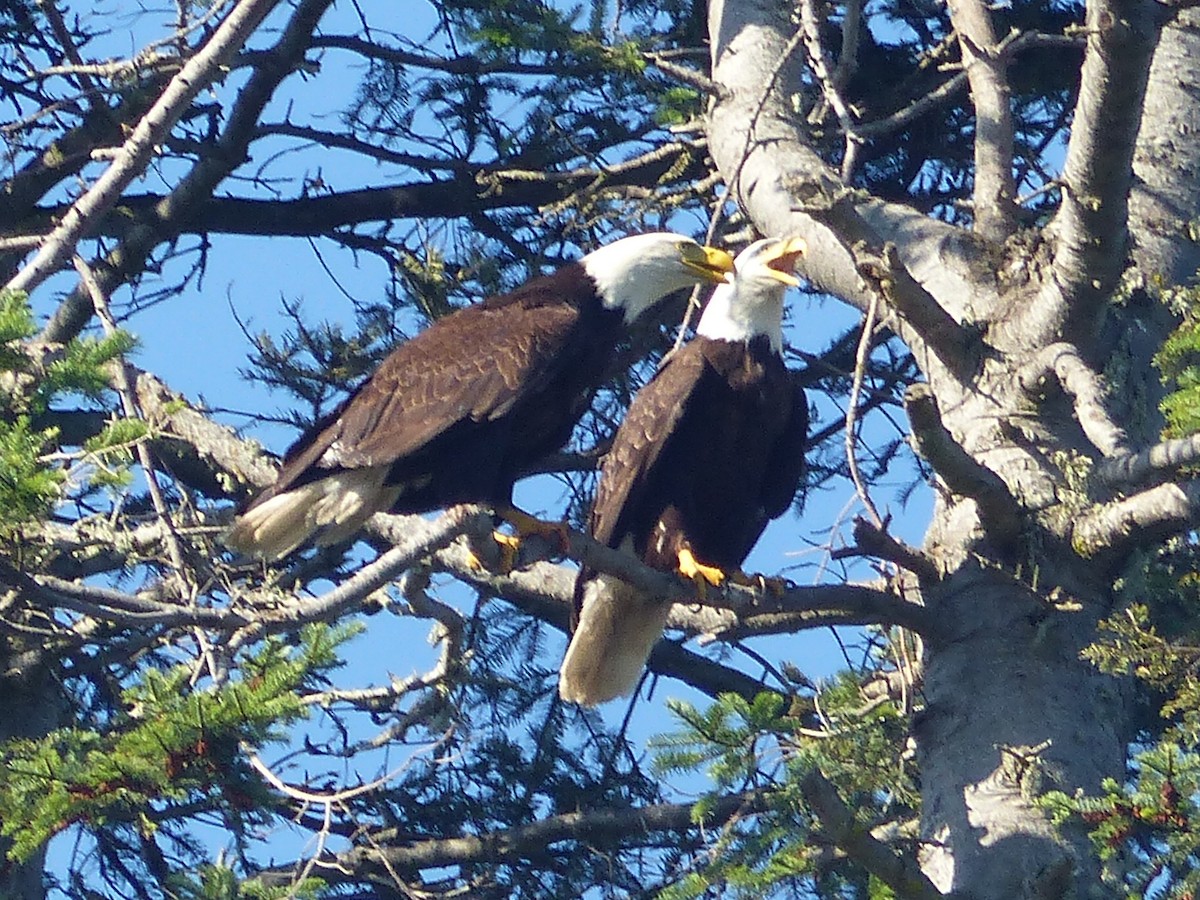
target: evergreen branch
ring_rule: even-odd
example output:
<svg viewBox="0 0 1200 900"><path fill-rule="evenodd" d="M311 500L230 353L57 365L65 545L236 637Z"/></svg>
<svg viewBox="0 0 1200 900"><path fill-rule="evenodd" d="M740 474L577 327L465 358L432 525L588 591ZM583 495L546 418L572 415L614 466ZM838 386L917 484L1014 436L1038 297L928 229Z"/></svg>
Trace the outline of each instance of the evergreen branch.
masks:
<svg viewBox="0 0 1200 900"><path fill-rule="evenodd" d="M1106 408L1104 386L1098 373L1085 362L1074 345L1066 342L1057 342L1041 350L1034 359L1024 365L1018 373L1019 384L1030 396L1038 393L1045 378L1053 376L1064 391L1072 397L1076 417L1088 440L1106 457L1118 456L1125 449L1127 438L1125 432L1113 420Z"/></svg>
<svg viewBox="0 0 1200 900"><path fill-rule="evenodd" d="M975 499L980 518L987 526L987 531L1003 543L1014 540L1020 531L1021 509L1005 483L997 474L978 462L959 445L942 423L932 390L926 383L909 386L905 395L905 407L910 419L917 450L932 466L952 493Z"/></svg>
<svg viewBox="0 0 1200 900"><path fill-rule="evenodd" d="M30 291L66 265L84 234L115 205L123 190L146 169L158 146L165 141L174 125L204 88L220 76L223 65L233 56L277 4L279 0L244 0L233 7L205 44L183 67L162 92L157 101L141 119L110 166L83 196L72 205L36 255L6 286L11 290Z"/></svg>
<svg viewBox="0 0 1200 900"><path fill-rule="evenodd" d="M814 768L802 779L800 787L806 801L811 807L835 844L852 859L906 900L946 900L946 896L941 893L921 870L914 858L897 854L855 821L854 813L841 798L833 784Z"/></svg>
<svg viewBox="0 0 1200 900"><path fill-rule="evenodd" d="M1071 543L1076 552L1085 557L1092 557L1102 554L1121 559L1135 547L1150 546L1165 538L1193 528L1200 519L1200 480L1181 483L1168 483L1149 488L1137 494L1095 507L1077 518L1071 530Z"/></svg>
<svg viewBox="0 0 1200 900"><path fill-rule="evenodd" d="M1094 474L1101 483L1114 487L1126 487L1156 481L1171 476L1183 468L1200 464L1200 433L1186 437L1167 440L1136 452L1128 450L1105 459L1096 468Z"/></svg>
<svg viewBox="0 0 1200 900"><path fill-rule="evenodd" d="M703 834L738 818L759 814L769 809L774 798L771 791L753 790L718 798L705 806L704 822L694 821L694 803L663 803L637 808L602 809L560 814L533 823L479 835L422 839L384 829L369 836L372 846L359 846L317 862L322 877L334 883L354 883L394 870L405 872L436 867L515 861L545 854L549 846L562 842L578 842L590 848L627 846L660 834ZM256 878L267 886L290 884L295 867L280 866L257 873Z"/></svg>

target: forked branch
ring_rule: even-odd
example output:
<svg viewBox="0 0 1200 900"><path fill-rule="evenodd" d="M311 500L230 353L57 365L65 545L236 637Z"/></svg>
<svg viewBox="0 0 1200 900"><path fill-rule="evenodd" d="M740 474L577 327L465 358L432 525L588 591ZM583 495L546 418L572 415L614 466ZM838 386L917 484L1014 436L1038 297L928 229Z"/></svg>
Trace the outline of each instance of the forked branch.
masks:
<svg viewBox="0 0 1200 900"><path fill-rule="evenodd" d="M908 387L905 397L905 407L909 417L918 451L933 467L951 492L974 499L981 519L987 527L990 535L1002 543L1009 543L1019 535L1021 516L1020 506L1000 476L978 462L959 445L942 422L932 390L927 384L919 383Z"/></svg>
<svg viewBox="0 0 1200 900"><path fill-rule="evenodd" d="M957 33L976 115L974 154L975 164L973 201L975 231L990 241L1000 242L1012 234L1016 226L1013 173L1014 134L1011 113L1011 98L1006 69L1006 58L1000 51L988 8L981 0L949 0L948 5L952 23Z"/></svg>

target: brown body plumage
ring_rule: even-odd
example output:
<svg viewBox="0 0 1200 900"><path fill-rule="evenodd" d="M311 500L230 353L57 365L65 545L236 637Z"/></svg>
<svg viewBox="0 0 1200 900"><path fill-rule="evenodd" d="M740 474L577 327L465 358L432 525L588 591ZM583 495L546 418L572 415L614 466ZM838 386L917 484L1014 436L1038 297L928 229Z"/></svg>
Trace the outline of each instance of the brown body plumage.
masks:
<svg viewBox="0 0 1200 900"><path fill-rule="evenodd" d="M626 547L649 565L669 572L678 569L681 550L688 550L702 564L726 571L738 570L770 520L781 515L792 502L803 476L808 416L804 392L783 363L778 343L783 289L788 283L773 269L776 283L764 287L753 282L754 271L742 276L743 256L739 256L734 286L718 288L712 303L733 304L736 315L751 303L765 306L747 318L763 320L740 323L710 303L695 338L676 353L636 396L603 463L591 520L593 536L610 547ZM670 598L643 596L619 580L584 568L576 581L577 624L561 671L560 694L567 700L593 705L631 691L669 615ZM789 272L798 250L783 260ZM766 261L777 262L789 245Z"/></svg>
<svg viewBox="0 0 1200 900"><path fill-rule="evenodd" d="M396 349L348 399L300 438L286 454L276 481L242 512L225 540L232 549L276 559L310 542L333 544L350 538L372 513L382 510L418 513L461 502L508 504L514 480L526 467L563 444L603 378L627 322L666 294L704 279L719 280L730 266L729 256L673 234L627 237L512 292L450 314Z"/></svg>

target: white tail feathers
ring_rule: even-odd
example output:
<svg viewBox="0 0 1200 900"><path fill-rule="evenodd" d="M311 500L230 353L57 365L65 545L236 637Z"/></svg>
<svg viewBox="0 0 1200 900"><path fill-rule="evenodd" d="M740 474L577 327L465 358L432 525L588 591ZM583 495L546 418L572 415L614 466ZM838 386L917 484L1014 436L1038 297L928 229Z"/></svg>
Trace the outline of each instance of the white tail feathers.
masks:
<svg viewBox="0 0 1200 900"><path fill-rule="evenodd" d="M388 467L370 467L338 472L277 495L252 507L237 519L223 540L226 545L236 551L271 560L279 559L308 543L331 545L349 539L371 515L392 505L399 494L399 488L383 486Z"/></svg>
<svg viewBox="0 0 1200 900"><path fill-rule="evenodd" d="M655 644L661 636L670 610L670 602L660 598L647 597L616 578L600 573L585 584L579 623L573 635L560 671L559 693L563 700L592 706L632 692Z"/></svg>

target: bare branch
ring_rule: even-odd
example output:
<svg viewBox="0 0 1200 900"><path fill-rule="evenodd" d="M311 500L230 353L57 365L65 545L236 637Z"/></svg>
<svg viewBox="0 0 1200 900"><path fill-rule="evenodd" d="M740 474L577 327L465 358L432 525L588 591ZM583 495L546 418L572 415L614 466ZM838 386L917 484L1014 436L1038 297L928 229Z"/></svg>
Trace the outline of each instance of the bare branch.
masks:
<svg viewBox="0 0 1200 900"><path fill-rule="evenodd" d="M145 170L158 145L165 141L175 123L204 88L220 76L221 67L234 55L276 5L279 0L244 0L236 4L204 45L172 80L123 145L121 153L88 191L74 203L38 253L6 286L13 290L30 291L67 264L83 234L114 205L124 189Z"/></svg>
<svg viewBox="0 0 1200 900"><path fill-rule="evenodd" d="M814 0L801 0L800 7L801 28L811 68L821 86L825 102L834 110L845 138L841 175L842 181L848 183L854 170L858 151L863 141L856 131L851 111L841 95L841 88L845 82L836 79L821 39L821 25ZM844 36L848 36L852 24L848 19ZM859 9L855 1L850 4L855 10ZM853 26L857 29L857 15Z"/></svg>
<svg viewBox="0 0 1200 900"><path fill-rule="evenodd" d="M1101 462L1096 468L1094 474L1104 485L1128 487L1160 480L1171 476L1186 466L1193 466L1200 462L1200 433L1189 437L1167 440L1137 452L1127 451L1116 454Z"/></svg>
<svg viewBox="0 0 1200 900"><path fill-rule="evenodd" d="M853 535L857 550L874 557L894 563L911 572L922 581L935 581L941 578L941 574L932 559L923 552L901 541L864 519L858 517L853 524Z"/></svg>
<svg viewBox="0 0 1200 900"><path fill-rule="evenodd" d="M965 70L969 81L976 114L974 153L975 164L973 200L975 231L986 239L999 243L1013 233L1016 227L1016 207L1014 203L1013 159L1014 137L1011 109L1011 99L1004 58L1001 54L988 10L981 0L949 0L948 6L952 23L958 35Z"/></svg>
<svg viewBox="0 0 1200 900"><path fill-rule="evenodd" d="M173 391L151 373L140 371L135 374L136 393L139 405L151 423L155 437L154 444L160 454L169 452L173 463L187 463L188 482L200 486L211 496L245 496L248 486L265 486L275 478L275 468L260 446L238 436L232 428L219 424L187 403L183 396ZM213 475L214 467L220 475Z"/></svg>
<svg viewBox="0 0 1200 900"><path fill-rule="evenodd" d="M214 187L243 161L263 110L279 84L303 57L316 24L333 0L299 0L289 8L291 16L279 39L241 89L236 101L224 119L226 127L209 154L197 163L172 192L155 205L153 216L130 228L117 248L106 256L103 266L94 265L100 288L110 294L122 279L139 271L154 248L176 236L199 205L211 197ZM86 292L77 288L65 298L42 331L41 339L50 342L64 342L77 335L91 316L91 302ZM257 9L265 5L276 6L279 0L255 0L243 5Z"/></svg>
<svg viewBox="0 0 1200 900"><path fill-rule="evenodd" d="M1050 228L1055 238L1054 280L1060 301L1032 304L1032 315L1039 317L1038 329L1047 334L1056 334L1065 322L1068 335L1083 340L1094 332L1094 324L1125 266L1128 248L1127 213L1135 145L1141 118L1148 73L1164 17L1157 4L1131 0L1092 0L1087 5L1087 44L1081 75L1081 85L1063 172L1064 189L1061 206ZM1048 313L1037 309L1045 304Z"/></svg>
<svg viewBox="0 0 1200 900"><path fill-rule="evenodd" d="M284 199L263 200L232 197L213 198L192 211L183 227L187 232L243 235L313 237L358 224L405 218L455 218L481 211L517 208L535 208L562 201L574 193L590 190L632 188L652 189L670 172L673 183L685 183L704 174L703 147L691 142L672 142L618 164L604 167L583 167L556 173L476 167L443 179ZM150 194L122 198L120 218L95 221L94 233L120 235L128 230L128 219L151 221L166 198ZM27 229L59 219L68 209L50 206L24 224Z"/></svg>
<svg viewBox="0 0 1200 900"><path fill-rule="evenodd" d="M355 873L354 881L385 865L403 871L443 866L510 861L544 854L548 846L563 841L585 841L589 847L618 846L653 832L686 834L723 825L733 819L760 813L768 809L772 798L770 792L755 790L720 798L713 802L703 823L697 823L692 820L693 803L666 803L637 808L604 809L562 814L529 824L478 836L400 841L394 833L383 831L371 836L374 847L361 846L318 863L323 878L344 881L346 872ZM277 874L290 880L291 871L260 873L257 877L266 885L286 883L272 880Z"/></svg>
<svg viewBox="0 0 1200 900"><path fill-rule="evenodd" d="M895 246L884 242L854 206L854 192L821 178L797 178L788 182L804 212L836 233L849 247L858 272L872 288L871 296L883 299L891 320L885 322L909 341L932 351L947 368L965 378L973 372L978 364L970 335L908 271L899 259ZM894 321L898 314L903 322Z"/></svg>
<svg viewBox="0 0 1200 900"><path fill-rule="evenodd" d="M1071 544L1081 556L1092 557L1102 554L1121 558L1134 547L1147 546L1166 537L1193 528L1200 519L1200 482L1190 481L1183 484L1162 484L1126 498L1102 505L1080 516L1075 522L1071 532Z"/></svg>
<svg viewBox="0 0 1200 900"><path fill-rule="evenodd" d="M920 869L915 857L897 854L855 821L854 813L839 796L835 787L815 768L801 780L801 790L805 799L834 843L852 859L906 900L946 900L944 896Z"/></svg>
<svg viewBox="0 0 1200 900"><path fill-rule="evenodd" d="M905 395L905 407L911 422L918 451L933 467L952 493L975 499L980 517L988 526L988 532L1003 544L1014 539L1020 531L1021 510L1005 483L996 473L979 463L958 444L942 422L932 390L926 383L909 386Z"/></svg>
<svg viewBox="0 0 1200 900"><path fill-rule="evenodd" d="M939 106L956 93L969 85L966 71L960 70L936 88L896 112L882 118L862 122L857 125L857 131L862 137L867 138L893 133L902 129ZM1082 38L1033 32L1026 32L1016 36L1009 35L1002 39L997 48L998 55L1002 57L1007 65L1011 65L1021 51L1032 48L1053 47L1068 49L1081 48L1084 44Z"/></svg>
<svg viewBox="0 0 1200 900"><path fill-rule="evenodd" d="M1076 417L1088 440L1106 457L1112 457L1124 451L1127 440L1125 432L1113 421L1106 408L1105 388L1099 375L1082 358L1074 345L1059 341L1043 349L1019 371L1018 376L1022 388L1031 395L1037 395L1046 376L1053 375L1061 387L1073 398Z"/></svg>

